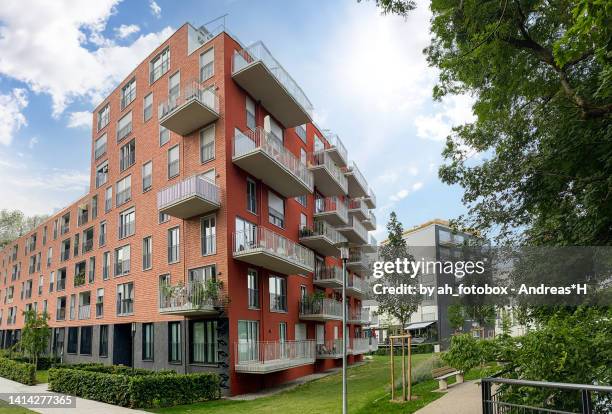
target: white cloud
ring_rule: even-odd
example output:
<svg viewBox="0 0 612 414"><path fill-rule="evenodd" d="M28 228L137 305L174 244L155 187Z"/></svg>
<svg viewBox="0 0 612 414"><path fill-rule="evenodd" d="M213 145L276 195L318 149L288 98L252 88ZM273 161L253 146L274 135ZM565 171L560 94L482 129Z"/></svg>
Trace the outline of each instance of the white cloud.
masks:
<svg viewBox="0 0 612 414"><path fill-rule="evenodd" d="M33 149L39 142L38 138L37 137L33 137L29 140L28 144L28 148L30 149Z"/></svg>
<svg viewBox="0 0 612 414"><path fill-rule="evenodd" d="M139 26L134 24L129 25L125 25L123 24L119 27L114 29L116 36L122 39L123 39L131 35L140 31L140 27Z"/></svg>
<svg viewBox="0 0 612 414"><path fill-rule="evenodd" d="M399 201L405 198L410 194L419 190L423 187L423 182L418 181L418 182L413 183L410 187L402 189L393 194L389 197L390 201L395 202Z"/></svg>
<svg viewBox="0 0 612 414"><path fill-rule="evenodd" d="M161 8L154 0L150 0L149 6L150 6L151 13L157 18L160 18L161 16Z"/></svg>
<svg viewBox="0 0 612 414"><path fill-rule="evenodd" d="M15 134L23 127L27 125L27 121L22 111L28 104L28 102L25 90L20 88L14 88L10 94L0 94L0 144L9 146L12 141Z"/></svg>
<svg viewBox="0 0 612 414"><path fill-rule="evenodd" d="M71 128L87 128L91 127L92 117L91 112L87 111L80 111L76 112L70 112L67 126Z"/></svg>
<svg viewBox="0 0 612 414"><path fill-rule="evenodd" d="M438 141L443 141L450 134L453 127L466 123L472 122L476 119L472 111L472 106L474 102L473 98L467 95L452 95L444 98L442 102L438 105L438 111L430 115L419 115L414 121L417 131L417 136L423 138Z"/></svg>
<svg viewBox="0 0 612 414"><path fill-rule="evenodd" d="M129 45L121 46L104 37L103 33L107 22L119 0L99 0L94 2L52 1L44 2L33 0L4 0L0 12L0 74L25 83L35 92L50 94L53 104L53 116L59 116L71 102L83 98L95 105L157 46L173 33L169 27L159 32L142 35Z"/></svg>

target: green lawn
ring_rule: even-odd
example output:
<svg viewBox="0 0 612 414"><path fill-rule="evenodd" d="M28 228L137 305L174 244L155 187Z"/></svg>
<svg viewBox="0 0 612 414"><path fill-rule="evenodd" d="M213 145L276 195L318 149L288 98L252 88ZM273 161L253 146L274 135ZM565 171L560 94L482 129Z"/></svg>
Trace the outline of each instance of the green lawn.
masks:
<svg viewBox="0 0 612 414"><path fill-rule="evenodd" d="M2 400L0 400L0 414L20 414L35 413L35 412L22 407L14 406L9 405L8 403Z"/></svg>
<svg viewBox="0 0 612 414"><path fill-rule="evenodd" d="M38 384L43 383L47 383L48 381L48 371L46 370L37 370L36 373L36 381Z"/></svg>
<svg viewBox="0 0 612 414"><path fill-rule="evenodd" d="M245 413L252 414L276 412L287 414L303 414L341 412L341 374L339 373L300 386L273 396L250 401L236 401L222 400L183 406L152 410L153 412L173 414L178 413L196 414L201 413L214 414ZM413 393L419 397L416 401L401 404L390 402L389 383L389 358L385 356L375 356L373 360L367 362L363 365L350 368L348 372L348 401L350 413L411 413L443 395L433 391L437 389L437 382L430 380L413 386ZM417 367L433 356L429 354L418 354L413 356L413 365ZM396 371L399 379L400 364L399 357L396 361Z"/></svg>

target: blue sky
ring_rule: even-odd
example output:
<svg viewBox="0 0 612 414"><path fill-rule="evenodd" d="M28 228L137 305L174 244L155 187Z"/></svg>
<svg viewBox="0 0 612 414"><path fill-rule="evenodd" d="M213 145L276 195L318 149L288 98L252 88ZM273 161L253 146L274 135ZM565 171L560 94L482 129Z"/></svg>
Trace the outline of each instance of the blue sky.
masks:
<svg viewBox="0 0 612 414"><path fill-rule="evenodd" d="M405 20L395 16L381 16L372 2L342 1L201 1L128 0L64 1L4 0L0 13L0 208L18 208L29 214L49 213L75 200L87 191L89 171L91 109L159 43L187 20L198 26L226 13L226 29L247 45L261 39L305 91L315 107L315 120L320 126L337 132L378 196L378 239L384 238L384 223L393 209L407 228L433 218L452 218L463 212L460 189L442 184L436 176L445 137L452 127L472 119L470 97L456 97L437 103L430 98L437 73L427 66L421 51L429 43L429 12L425 1Z"/></svg>

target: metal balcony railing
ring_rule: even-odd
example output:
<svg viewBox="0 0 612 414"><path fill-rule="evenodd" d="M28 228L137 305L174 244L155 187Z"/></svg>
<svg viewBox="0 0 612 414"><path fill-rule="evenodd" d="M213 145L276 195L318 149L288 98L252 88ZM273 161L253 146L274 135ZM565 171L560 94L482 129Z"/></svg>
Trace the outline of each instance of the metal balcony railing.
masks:
<svg viewBox="0 0 612 414"><path fill-rule="evenodd" d="M157 205L158 209L163 209L170 205L172 205L189 198L195 196L199 197L214 204L220 204L220 190L218 186L209 181L197 176L193 176L182 181L167 187L159 191L157 195Z"/></svg>
<svg viewBox="0 0 612 414"><path fill-rule="evenodd" d="M351 199L349 202L348 206L349 212L353 211L357 211L361 213L364 217L368 217L369 212L366 203L360 198L356 198L358 199Z"/></svg>
<svg viewBox="0 0 612 414"><path fill-rule="evenodd" d="M326 340L322 343L316 344L316 353L318 358L338 358L342 357L342 349L343 343L342 339L335 339L333 340Z"/></svg>
<svg viewBox="0 0 612 414"><path fill-rule="evenodd" d="M234 158L246 155L252 152L260 150L264 152L281 165L291 174L298 178L312 193L314 182L312 174L304 163L286 148L280 140L259 126L253 131L249 130L244 132L237 130L233 139L233 150L232 154Z"/></svg>
<svg viewBox="0 0 612 414"><path fill-rule="evenodd" d="M223 304L222 299L222 293L217 284L208 284L205 282L196 281L181 285L160 285L160 302L159 307L160 311L165 312L196 311L196 310L217 309L221 308Z"/></svg>
<svg viewBox="0 0 612 414"><path fill-rule="evenodd" d="M236 356L236 370L243 372L262 372L271 371L288 368L294 366L313 363L316 355L315 344L315 340L303 340L301 341L254 341L240 342L235 344Z"/></svg>
<svg viewBox="0 0 612 414"><path fill-rule="evenodd" d="M363 189L367 191L369 187L365 178L358 168L355 162L353 160L350 167L345 171L347 172L351 172L354 176Z"/></svg>
<svg viewBox="0 0 612 414"><path fill-rule="evenodd" d="M312 269L309 271L314 271L314 253L310 250L264 227L256 227L253 232L237 232L233 234L233 253L244 253L262 251L290 262L302 267Z"/></svg>
<svg viewBox="0 0 612 414"><path fill-rule="evenodd" d="M215 89L208 86L204 86L198 80L193 80L188 82L183 88L182 93L171 97L161 105L160 110L159 118L162 119L173 112L184 104L191 101L197 101L219 115L219 98Z"/></svg>
<svg viewBox="0 0 612 414"><path fill-rule="evenodd" d="M349 313L349 322L359 324L364 324L368 322L369 321L367 313L365 312L360 308L358 309L352 309Z"/></svg>
<svg viewBox="0 0 612 414"><path fill-rule="evenodd" d="M351 353L354 354L361 354L369 352L370 347L370 343L369 338L353 338L352 340L351 349Z"/></svg>
<svg viewBox="0 0 612 414"><path fill-rule="evenodd" d="M90 305L80 305L78 311L78 318L79 320L90 319Z"/></svg>
<svg viewBox="0 0 612 414"><path fill-rule="evenodd" d="M328 213L336 212L345 222L348 221L348 211L347 204L336 197L327 197L323 198L317 198L315 201L315 214Z"/></svg>
<svg viewBox="0 0 612 414"><path fill-rule="evenodd" d="M252 64L259 62L263 63L277 80L293 98L303 109L312 120L313 106L303 91L289 74L273 56L264 44L260 40L246 48L239 51L235 51L232 60L232 74L233 74Z"/></svg>
<svg viewBox="0 0 612 414"><path fill-rule="evenodd" d="M329 266L321 266L316 268L314 274L314 281L334 281L341 285L342 285L343 281L342 269L338 266Z"/></svg>
<svg viewBox="0 0 612 414"><path fill-rule="evenodd" d="M330 240L332 244L337 245L337 244L346 243L346 238L341 234L337 230L327 223L323 221L319 220L315 220L312 227L304 227L300 229L300 238L303 238L317 236L321 236L325 237Z"/></svg>
<svg viewBox="0 0 612 414"><path fill-rule="evenodd" d="M300 316L317 315L324 315L336 318L342 318L342 302L328 298L319 298L310 300L307 299L299 302L300 310Z"/></svg>
<svg viewBox="0 0 612 414"><path fill-rule="evenodd" d="M336 149L346 164L348 157L348 153L346 148L340 139L338 135L328 130L323 132L326 139L330 147Z"/></svg>
<svg viewBox="0 0 612 414"><path fill-rule="evenodd" d="M368 266L368 262L366 254L365 254L361 248L357 247L352 247L350 248L349 249L349 256L348 263L358 263L362 264L366 267Z"/></svg>
<svg viewBox="0 0 612 414"><path fill-rule="evenodd" d="M338 229L345 230L352 230L366 243L368 239L368 232L361 222L353 217L349 217L349 221L347 225L338 227Z"/></svg>
<svg viewBox="0 0 612 414"><path fill-rule="evenodd" d="M324 166L325 168L338 184L343 188L345 193L347 191L348 181L344 173L334 162L329 155L329 154L324 151L319 151L311 154L310 163L314 166Z"/></svg>

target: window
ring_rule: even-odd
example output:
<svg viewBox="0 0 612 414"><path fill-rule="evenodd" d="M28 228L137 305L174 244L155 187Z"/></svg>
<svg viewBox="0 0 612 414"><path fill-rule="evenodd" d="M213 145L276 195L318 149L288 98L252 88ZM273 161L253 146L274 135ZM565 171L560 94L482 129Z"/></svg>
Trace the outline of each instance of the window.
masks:
<svg viewBox="0 0 612 414"><path fill-rule="evenodd" d="M53 292L54 288L54 278L55 274L52 270L50 273L49 284L49 292Z"/></svg>
<svg viewBox="0 0 612 414"><path fill-rule="evenodd" d="M103 280L107 280L109 278L110 274L111 261L110 252L104 252L103 255L103 261L102 266L103 264L102 271L102 276Z"/></svg>
<svg viewBox="0 0 612 414"><path fill-rule="evenodd" d="M204 81L210 78L214 75L214 47L205 52L200 55L200 81Z"/></svg>
<svg viewBox="0 0 612 414"><path fill-rule="evenodd" d="M217 253L216 252L216 216L209 216L201 219L201 252L203 256Z"/></svg>
<svg viewBox="0 0 612 414"><path fill-rule="evenodd" d="M188 274L189 276L189 282L193 283L197 283L204 284L211 280L216 280L216 265L211 265L198 268L190 269Z"/></svg>
<svg viewBox="0 0 612 414"><path fill-rule="evenodd" d="M92 326L81 326L80 329L80 347L79 354L84 355L91 355L92 330Z"/></svg>
<svg viewBox="0 0 612 414"><path fill-rule="evenodd" d="M133 165L135 162L135 139L132 139L130 142L122 146L120 150L120 171L122 172Z"/></svg>
<svg viewBox="0 0 612 414"><path fill-rule="evenodd" d="M97 123L98 131L105 127L109 122L110 118L110 105L106 104L103 108L98 111Z"/></svg>
<svg viewBox="0 0 612 414"><path fill-rule="evenodd" d="M213 320L206 321L190 321L190 337L189 358L191 363L213 364L218 362L217 335L217 321Z"/></svg>
<svg viewBox="0 0 612 414"><path fill-rule="evenodd" d="M92 197L92 201L91 203L92 207L91 212L92 220L94 220L97 218L98 214L98 197L99 196L95 195Z"/></svg>
<svg viewBox="0 0 612 414"><path fill-rule="evenodd" d="M259 358L259 348L258 344L259 338L259 322L250 320L238 320L238 357L239 361L257 361Z"/></svg>
<svg viewBox="0 0 612 414"><path fill-rule="evenodd" d="M212 125L200 131L200 159L202 163L209 161L215 158L215 129L214 125Z"/></svg>
<svg viewBox="0 0 612 414"><path fill-rule="evenodd" d="M97 188L103 185L107 182L109 169L108 168L108 161L105 161L105 162L98 166L96 170L96 186Z"/></svg>
<svg viewBox="0 0 612 414"><path fill-rule="evenodd" d="M115 276L121 276L130 273L130 245L128 245L115 249Z"/></svg>
<svg viewBox="0 0 612 414"><path fill-rule="evenodd" d="M144 99L143 106L143 116L144 122L145 122L152 118L153 104L153 93L149 93Z"/></svg>
<svg viewBox="0 0 612 414"><path fill-rule="evenodd" d="M182 352L181 354L182 347L182 343L181 326L180 322L169 322L168 325L169 334L168 335L169 347L168 345L169 353L168 358L169 362L176 363L180 363L182 359Z"/></svg>
<svg viewBox="0 0 612 414"><path fill-rule="evenodd" d="M112 200L113 199L112 195L113 191L112 192L112 187L108 187L105 192L105 212L107 212L107 213L111 210L113 205Z"/></svg>
<svg viewBox="0 0 612 414"><path fill-rule="evenodd" d="M314 152L318 152L324 150L324 146L323 142L319 136L315 135L314 136Z"/></svg>
<svg viewBox="0 0 612 414"><path fill-rule="evenodd" d="M159 215L158 220L159 224L165 223L165 222L169 221L170 217L168 214L159 212Z"/></svg>
<svg viewBox="0 0 612 414"><path fill-rule="evenodd" d="M70 316L69 314L70 320L71 320L75 319L76 315L75 316L76 300L76 296L75 294L71 294L70 297L70 305L69 303L70 309L69 307Z"/></svg>
<svg viewBox="0 0 612 414"><path fill-rule="evenodd" d="M134 298L133 282L117 285L117 316L125 315L129 315L133 313L133 296Z"/></svg>
<svg viewBox="0 0 612 414"><path fill-rule="evenodd" d="M150 236L143 238L142 256L143 254L142 263L143 270L147 270L151 268L152 264L152 240L151 236Z"/></svg>
<svg viewBox="0 0 612 414"><path fill-rule="evenodd" d="M268 116L267 117L270 121L270 131L271 135L277 139L280 143L283 143L284 141L283 129L282 128L275 120Z"/></svg>
<svg viewBox="0 0 612 414"><path fill-rule="evenodd" d="M57 271L57 291L63 291L65 288L67 277L67 272L66 268L62 268Z"/></svg>
<svg viewBox="0 0 612 414"><path fill-rule="evenodd" d="M97 289L96 298L96 318L99 318L103 316L104 312L104 288L99 288Z"/></svg>
<svg viewBox="0 0 612 414"><path fill-rule="evenodd" d="M121 94L121 110L125 109L136 97L136 80L137 79L133 78L122 87Z"/></svg>
<svg viewBox="0 0 612 414"><path fill-rule="evenodd" d="M175 227L168 230L168 262L173 263L179 261L180 257L179 251L180 241L179 227Z"/></svg>
<svg viewBox="0 0 612 414"><path fill-rule="evenodd" d="M133 235L135 231L135 208L131 208L119 214L119 239L121 239Z"/></svg>
<svg viewBox="0 0 612 414"><path fill-rule="evenodd" d="M69 327L68 330L68 336L67 353L70 354L76 354L77 352L78 340L78 327Z"/></svg>
<svg viewBox="0 0 612 414"><path fill-rule="evenodd" d="M83 261L75 264L74 282L74 286L76 287L81 286L85 283L86 263L87 262Z"/></svg>
<svg viewBox="0 0 612 414"><path fill-rule="evenodd" d="M269 222L279 227L284 227L285 222L284 217L284 200L279 197L275 194L269 190L268 195L268 208Z"/></svg>
<svg viewBox="0 0 612 414"><path fill-rule="evenodd" d="M103 246L106 244L107 234L107 225L106 221L104 221L100 223L99 228L99 246Z"/></svg>
<svg viewBox="0 0 612 414"><path fill-rule="evenodd" d="M71 241L69 238L62 241L61 247L60 256L61 261L65 261L69 259L70 257L70 249Z"/></svg>
<svg viewBox="0 0 612 414"><path fill-rule="evenodd" d="M78 206L77 215L77 226L81 226L85 224L89 221L89 208L88 204L82 204Z"/></svg>
<svg viewBox="0 0 612 414"><path fill-rule="evenodd" d="M177 72L168 78L168 94L170 106L175 106L176 102L180 95L180 72Z"/></svg>
<svg viewBox="0 0 612 414"><path fill-rule="evenodd" d="M247 96L246 97L246 123L248 128L252 130L256 130L256 119L255 104L253 100Z"/></svg>
<svg viewBox="0 0 612 414"><path fill-rule="evenodd" d="M299 126L295 127L295 130L300 139L301 139L305 144L307 140L306 135L306 125L304 124L302 125L297 125Z"/></svg>
<svg viewBox="0 0 612 414"><path fill-rule="evenodd" d="M131 175L129 175L117 182L116 187L116 206L118 207L128 202L131 198Z"/></svg>
<svg viewBox="0 0 612 414"><path fill-rule="evenodd" d="M300 213L300 221L299 230L301 230L307 228L307 218L306 214L302 213Z"/></svg>
<svg viewBox="0 0 612 414"><path fill-rule="evenodd" d="M92 250L93 249L94 239L94 228L90 227L83 232L82 251L82 253L86 253Z"/></svg>
<svg viewBox="0 0 612 414"><path fill-rule="evenodd" d="M132 131L132 113L130 112L124 116L118 121L117 132L117 143L123 139L129 135Z"/></svg>
<svg viewBox="0 0 612 414"><path fill-rule="evenodd" d="M142 326L142 360L152 361L154 353L153 354L154 334L154 325L151 323L143 323Z"/></svg>
<svg viewBox="0 0 612 414"><path fill-rule="evenodd" d="M159 140L160 146L162 146L168 142L170 138L170 135L169 130L161 125L159 125Z"/></svg>
<svg viewBox="0 0 612 414"><path fill-rule="evenodd" d="M94 158L97 159L99 158L106 153L107 147L107 134L105 133L99 138L95 141L94 150Z"/></svg>
<svg viewBox="0 0 612 414"><path fill-rule="evenodd" d="M89 261L88 276L88 283L94 283L95 279L95 257L90 257Z"/></svg>
<svg viewBox="0 0 612 414"><path fill-rule="evenodd" d="M142 172L142 191L145 192L152 188L152 161L150 161L144 164L143 163Z"/></svg>
<svg viewBox="0 0 612 414"><path fill-rule="evenodd" d="M173 147L168 150L168 157L167 161L168 165L168 179L173 178L179 174L180 161L179 154L179 145Z"/></svg>
<svg viewBox="0 0 612 414"><path fill-rule="evenodd" d="M253 269L249 269L247 274L248 284L248 307L250 308L259 309L260 304L259 303L259 290L258 275L257 271Z"/></svg>
<svg viewBox="0 0 612 414"><path fill-rule="evenodd" d="M234 247L235 251L240 251L252 248L256 240L256 225L250 222L237 217L236 220L236 230L235 245Z"/></svg>
<svg viewBox="0 0 612 414"><path fill-rule="evenodd" d="M99 356L102 357L107 357L108 355L108 325L100 325L99 351Z"/></svg>
<svg viewBox="0 0 612 414"><path fill-rule="evenodd" d="M257 214L257 198L256 191L257 189L255 181L247 177L247 210L253 214Z"/></svg>
<svg viewBox="0 0 612 414"><path fill-rule="evenodd" d="M171 49L167 48L164 50L153 59L151 60L150 65L150 83L154 82L162 76L169 70L170 60L170 50Z"/></svg>
<svg viewBox="0 0 612 414"><path fill-rule="evenodd" d="M286 279L281 277L275 276L269 276L270 311L287 311L286 288Z"/></svg>

